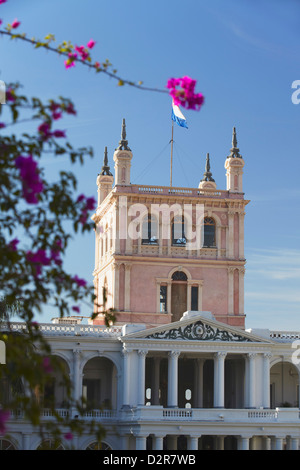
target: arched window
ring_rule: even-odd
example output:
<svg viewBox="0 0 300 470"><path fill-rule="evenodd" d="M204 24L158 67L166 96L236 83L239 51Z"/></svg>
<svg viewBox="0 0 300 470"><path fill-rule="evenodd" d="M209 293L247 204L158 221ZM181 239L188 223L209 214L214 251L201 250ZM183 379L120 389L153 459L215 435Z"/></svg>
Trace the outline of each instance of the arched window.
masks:
<svg viewBox="0 0 300 470"><path fill-rule="evenodd" d="M175 216L172 222L172 244L176 246L185 246L186 244L185 227L184 220L184 216Z"/></svg>
<svg viewBox="0 0 300 470"><path fill-rule="evenodd" d="M203 246L206 247L215 247L216 245L216 225L214 219L211 217L205 217L204 220L204 241Z"/></svg>
<svg viewBox="0 0 300 470"><path fill-rule="evenodd" d="M182 271L177 271L173 273L172 277L172 281L187 281L187 275Z"/></svg>
<svg viewBox="0 0 300 470"><path fill-rule="evenodd" d="M142 226L142 244L152 244L157 245L158 243L158 228L157 221L156 217L149 214L149 215L144 218Z"/></svg>

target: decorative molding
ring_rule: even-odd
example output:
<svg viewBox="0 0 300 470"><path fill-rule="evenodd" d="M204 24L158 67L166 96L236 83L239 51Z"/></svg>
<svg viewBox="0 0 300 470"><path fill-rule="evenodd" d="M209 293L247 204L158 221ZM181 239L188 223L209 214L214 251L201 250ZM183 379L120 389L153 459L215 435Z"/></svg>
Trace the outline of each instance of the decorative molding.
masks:
<svg viewBox="0 0 300 470"><path fill-rule="evenodd" d="M187 340L210 341L220 341L247 342L252 342L252 340L244 336L228 331L215 327L213 327L200 321L190 324L184 327L176 328L161 332L158 332L148 336L146 336L146 339L153 339L176 340Z"/></svg>

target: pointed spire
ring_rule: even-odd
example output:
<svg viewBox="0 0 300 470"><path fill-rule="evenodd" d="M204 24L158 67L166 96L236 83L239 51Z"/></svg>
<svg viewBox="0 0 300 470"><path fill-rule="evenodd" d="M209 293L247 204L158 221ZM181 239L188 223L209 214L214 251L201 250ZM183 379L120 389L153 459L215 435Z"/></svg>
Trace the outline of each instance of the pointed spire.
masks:
<svg viewBox="0 0 300 470"><path fill-rule="evenodd" d="M212 177L212 174L210 170L210 160L209 153L207 153L206 158L205 173L204 173L202 181L210 181L214 182L215 181Z"/></svg>
<svg viewBox="0 0 300 470"><path fill-rule="evenodd" d="M232 147L230 150L230 155L226 158L242 158L242 157L239 152L239 148L237 148L237 144L236 129L237 128L233 127L232 145Z"/></svg>
<svg viewBox="0 0 300 470"><path fill-rule="evenodd" d="M121 140L119 141L119 145L117 149L118 150L131 150L128 146L128 142L126 139L126 129L125 120L123 117L122 123Z"/></svg>
<svg viewBox="0 0 300 470"><path fill-rule="evenodd" d="M105 147L104 155L104 159L102 169L100 174L103 175L107 175L112 176L112 173L110 171L110 167L108 165L108 160L107 147Z"/></svg>

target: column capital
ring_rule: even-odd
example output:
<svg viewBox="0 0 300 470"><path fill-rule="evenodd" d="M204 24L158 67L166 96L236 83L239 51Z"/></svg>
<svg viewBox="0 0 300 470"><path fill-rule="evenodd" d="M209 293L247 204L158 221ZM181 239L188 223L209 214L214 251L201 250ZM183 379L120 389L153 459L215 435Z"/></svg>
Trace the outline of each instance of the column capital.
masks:
<svg viewBox="0 0 300 470"><path fill-rule="evenodd" d="M146 356L148 354L148 350L140 349L138 351L138 355L141 356Z"/></svg>
<svg viewBox="0 0 300 470"><path fill-rule="evenodd" d="M177 359L180 355L181 352L179 351L173 350L168 352L168 356L171 358Z"/></svg>
<svg viewBox="0 0 300 470"><path fill-rule="evenodd" d="M219 359L223 359L224 357L224 360L227 355L227 352L225 351L219 351L215 353L214 352L214 357L218 358Z"/></svg>

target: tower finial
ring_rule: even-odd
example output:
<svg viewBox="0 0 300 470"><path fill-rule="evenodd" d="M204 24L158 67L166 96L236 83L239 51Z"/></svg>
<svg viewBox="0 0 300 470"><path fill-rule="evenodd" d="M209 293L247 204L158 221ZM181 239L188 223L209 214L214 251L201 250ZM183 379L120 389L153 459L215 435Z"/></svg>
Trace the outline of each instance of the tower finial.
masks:
<svg viewBox="0 0 300 470"><path fill-rule="evenodd" d="M215 181L212 177L212 174L210 170L210 160L209 153L207 153L206 158L205 173L204 173L202 181L210 181L214 182Z"/></svg>
<svg viewBox="0 0 300 470"><path fill-rule="evenodd" d="M119 145L117 149L118 150L131 150L128 145L128 141L126 139L126 127L125 120L123 117L122 123L121 140L119 141Z"/></svg>
<svg viewBox="0 0 300 470"><path fill-rule="evenodd" d="M233 127L232 143L232 147L230 150L230 155L226 158L242 158L242 157L239 152L239 148L237 148L237 144L236 129L237 128Z"/></svg>
<svg viewBox="0 0 300 470"><path fill-rule="evenodd" d="M112 173L110 171L110 167L108 165L108 160L107 147L105 147L104 155L104 159L102 169L100 174L103 175L107 175L112 176Z"/></svg>

